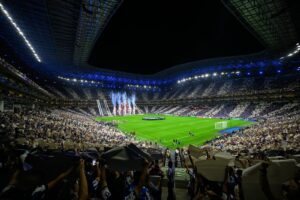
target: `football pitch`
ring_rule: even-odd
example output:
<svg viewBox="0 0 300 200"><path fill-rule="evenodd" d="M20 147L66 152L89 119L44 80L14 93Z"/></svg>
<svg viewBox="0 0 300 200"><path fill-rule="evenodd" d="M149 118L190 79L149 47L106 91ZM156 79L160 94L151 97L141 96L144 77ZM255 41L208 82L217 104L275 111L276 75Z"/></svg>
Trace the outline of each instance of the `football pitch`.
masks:
<svg viewBox="0 0 300 200"><path fill-rule="evenodd" d="M115 116L105 117L97 117L96 120L99 121L116 121L118 129L126 133L135 132L136 138L139 140L145 140L155 142L163 146L168 147L173 149L177 147L182 147L190 145L188 144L197 145L201 145L208 140L210 140L221 134L218 132L225 129L215 129L215 123L218 122L227 121L227 128L247 126L253 123L245 120L237 119L230 119L206 118L192 117L182 116L162 115L148 114L146 115ZM164 117L164 120L143 120L143 117L148 117L151 116L155 116ZM174 138L180 141L180 145L175 145L173 142ZM190 132L194 135L189 134Z"/></svg>

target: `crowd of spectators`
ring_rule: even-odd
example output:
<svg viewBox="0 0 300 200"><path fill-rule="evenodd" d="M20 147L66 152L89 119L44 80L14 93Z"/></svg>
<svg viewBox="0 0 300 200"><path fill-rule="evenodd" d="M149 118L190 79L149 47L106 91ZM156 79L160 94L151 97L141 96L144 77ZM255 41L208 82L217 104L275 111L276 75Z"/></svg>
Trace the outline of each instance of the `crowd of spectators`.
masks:
<svg viewBox="0 0 300 200"><path fill-rule="evenodd" d="M161 195L161 180L164 174L161 170L158 162L150 162L145 159L141 170L134 170L122 171L112 170L107 166L106 161L99 156L100 152L95 150L82 152L73 150L66 151L35 148L33 149L26 145L17 145L10 143L9 144L4 142L1 146L0 151L0 191L0 199L11 200L28 199L67 199L78 199L82 200L87 199L98 199L102 200L111 199L150 199L160 199Z"/></svg>
<svg viewBox="0 0 300 200"><path fill-rule="evenodd" d="M271 168L276 164L269 159L263 154L257 154L253 157L247 159L239 154L234 159L236 163L242 163L242 165L238 164L228 165L221 168L218 163L222 162L222 159L210 156L208 152L204 160L200 160L201 164L209 166L213 169L209 171L213 174L222 174L219 180L212 180L210 176L207 176L201 167L199 169L197 164L190 162L190 166L186 164L186 171L189 176L188 192L190 199L197 200L208 199L231 200L258 199L273 199L271 200L280 199L298 199L300 192L300 170L296 169L292 177L286 177L285 181L279 182L279 189L274 196L274 181L267 175L272 172ZM291 159L289 161L292 165L286 167L284 170L294 170L295 163ZM252 176L251 183L255 182L257 188L253 190L253 185L247 181L248 176ZM190 159L197 163L197 159L191 158L193 156L189 155ZM245 160L249 163L247 166L243 165ZM285 173L285 172L278 170L277 173ZM281 162L286 162L283 159ZM207 161L209 165L205 164Z"/></svg>
<svg viewBox="0 0 300 200"><path fill-rule="evenodd" d="M162 161L145 161L141 170L125 171L111 171L105 161L99 155L110 147L124 146L133 143L140 147L150 148L151 144L135 140L134 136L122 133L109 123L97 122L90 118L70 111L54 109L41 111L33 110L14 112L0 112L0 119L1 135L4 131L7 138L1 140L0 173L2 178L0 182L1 199L160 199L162 194L162 176L168 179L167 183L169 199L175 199L174 189L175 185L173 165L177 167L177 163L173 164L169 159L168 168L164 173L160 168L166 163ZM281 113L271 108L269 118L263 118L257 123L231 135L225 135L208 142L205 146L209 147L211 151L228 151L235 155L242 153L252 155L277 155L285 156L291 153L300 153L300 122L298 106L281 106L289 109L281 109ZM190 178L188 189L191 199L244 199L243 194L236 191L242 191L242 169L226 167L224 182L211 181L197 172L197 165L193 164L185 164ZM176 150L175 157L189 157L190 153L186 150ZM264 166L261 165L261 176L264 176ZM214 159L208 153L206 159ZM299 188L298 179L295 179L297 188ZM202 107L193 107L197 109Z"/></svg>
<svg viewBox="0 0 300 200"><path fill-rule="evenodd" d="M300 106L299 102L282 102L272 103L250 102L228 102L224 102L214 103L207 103L203 105L202 104L188 105L160 106L156 106L150 107L152 113L163 114L171 114L181 116L194 116L203 117L210 118L208 117L219 118L233 118L254 119L258 120L263 118L264 119L270 118L270 117L283 115L288 112L295 110L299 110ZM172 109L175 107L177 109Z"/></svg>
<svg viewBox="0 0 300 200"><path fill-rule="evenodd" d="M86 116L81 115L62 110L42 111L27 110L18 112L0 112L0 129L1 134L0 163L0 199L160 199L161 193L161 188L160 181L164 174L161 170L159 161L150 161L145 158L142 170L136 171L112 171L107 165L105 160L100 157L101 153L112 147L125 146L133 143L143 148L151 146L147 143L135 141L134 136L126 135L115 128L112 124L96 122ZM150 181L149 176L158 176L154 181Z"/></svg>
<svg viewBox="0 0 300 200"><path fill-rule="evenodd" d="M34 147L40 145L49 147L52 146L55 148L75 148L82 149L86 146L91 147L99 147L100 143L102 147L124 145L131 143L135 143L141 146L147 146L147 143L138 142L132 135L125 135L110 123L97 122L92 119L82 115L62 110L42 111L38 111L30 110L32 111L12 112L0 112L0 122L2 129L4 129L8 132L10 136L22 141L25 141L26 145Z"/></svg>
<svg viewBox="0 0 300 200"><path fill-rule="evenodd" d="M58 109L30 110L24 109L17 112L0 112L0 131L6 134L6 138L1 139L0 158L0 188L1 192L0 199L136 199L161 199L162 193L162 178L166 176L169 199L175 199L175 174L174 167L177 166L177 161L173 164L170 159L167 170L163 172L161 168L166 163L162 161L145 161L141 170L120 171L110 170L106 162L99 155L108 148L128 145L132 143L145 149L155 146L150 143L136 140L134 135L125 134L119 130L112 123L97 122L88 116L66 110ZM209 148L212 152L230 152L235 155L245 154L253 156L257 159L266 160L266 155L273 156L282 156L286 158L292 154L300 153L300 116L298 103L270 103L260 104L252 103L246 104L228 103L223 105L219 104L214 104L202 106L170 106L158 109L166 111L170 108L172 112L176 112L186 115L200 115L204 117L209 113L209 117L224 117L259 116L258 122L246 128L232 134L224 135L206 143L205 147ZM191 158L190 164L185 164L187 172L190 178L188 190L191 199L245 199L242 190L242 173L244 169L232 167L226 167L224 181L212 181L199 172ZM292 182L285 185L286 199L295 199L295 195L291 195L291 191L299 195L299 175ZM266 181L266 176L268 169L268 164L261 164L260 169L260 175L262 182ZM178 157L191 157L186 149L176 153ZM207 154L206 160L214 159L212 155ZM270 199L275 199L270 192L266 192Z"/></svg>
<svg viewBox="0 0 300 200"><path fill-rule="evenodd" d="M300 116L297 114L290 116L284 116L269 118L234 133L219 137L207 143L213 147L220 150L228 150L236 152L241 151L248 151L251 153L256 151L279 150L300 152Z"/></svg>
<svg viewBox="0 0 300 200"><path fill-rule="evenodd" d="M184 83L172 85L172 86L164 88L159 92L141 91L137 92L137 102L141 102L146 103L151 102L182 100L187 100L199 98L203 99L212 98L238 98L242 96L246 96L254 100L258 98L258 96L264 95L278 98L299 91L300 87L300 80L297 74L282 74L274 77L258 76L246 76L222 77L216 78L200 79L193 81L188 81ZM79 100L98 99L99 97L104 98L108 101L110 100L109 94L112 90L104 90L100 91L95 87L79 86L76 84L71 84L63 86L63 88L60 84L51 86L45 85L45 87L50 92L59 98L62 98L75 101Z"/></svg>

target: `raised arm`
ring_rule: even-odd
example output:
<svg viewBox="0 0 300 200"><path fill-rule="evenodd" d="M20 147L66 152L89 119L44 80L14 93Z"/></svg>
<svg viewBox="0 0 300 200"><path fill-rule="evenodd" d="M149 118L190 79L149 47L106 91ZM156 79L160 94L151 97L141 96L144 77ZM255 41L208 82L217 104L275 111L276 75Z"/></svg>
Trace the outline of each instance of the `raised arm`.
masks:
<svg viewBox="0 0 300 200"><path fill-rule="evenodd" d="M192 167L193 169L194 167L194 163L189 151L188 152L188 156L190 160Z"/></svg>
<svg viewBox="0 0 300 200"><path fill-rule="evenodd" d="M106 171L106 170L104 166L101 166L100 172L101 174L101 188L107 187Z"/></svg>
<svg viewBox="0 0 300 200"><path fill-rule="evenodd" d="M142 172L140 178L139 182L136 188L135 189L137 194L139 194L142 188L146 183L146 175L147 177L149 163L146 161L145 161Z"/></svg>
<svg viewBox="0 0 300 200"><path fill-rule="evenodd" d="M55 187L58 183L60 181L63 179L72 172L73 168L72 166L71 168L70 168L66 171L60 174L54 179L50 181L47 185L48 189L51 189Z"/></svg>
<svg viewBox="0 0 300 200"><path fill-rule="evenodd" d="M84 160L82 159L80 159L79 168L79 175L80 183L79 196L79 200L84 200L88 199L88 185L86 177L85 172Z"/></svg>
<svg viewBox="0 0 300 200"><path fill-rule="evenodd" d="M106 170L105 166L102 165L100 171L101 169L101 199L105 200L110 199L108 198L112 195L111 194L108 188L106 177Z"/></svg>
<svg viewBox="0 0 300 200"><path fill-rule="evenodd" d="M96 181L100 182L101 178L101 170L99 166L99 162L97 162L95 167L96 169Z"/></svg>

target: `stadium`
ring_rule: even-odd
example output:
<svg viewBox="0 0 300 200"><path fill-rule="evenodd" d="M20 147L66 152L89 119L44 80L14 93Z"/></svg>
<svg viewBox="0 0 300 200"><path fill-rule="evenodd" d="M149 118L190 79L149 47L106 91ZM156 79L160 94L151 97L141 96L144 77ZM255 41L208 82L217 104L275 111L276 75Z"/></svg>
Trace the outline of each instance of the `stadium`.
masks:
<svg viewBox="0 0 300 200"><path fill-rule="evenodd" d="M300 2L289 0L219 0L211 1L98 0L0 0L0 199L97 199L110 200L127 199L159 200L244 199L299 199L300 193Z"/></svg>

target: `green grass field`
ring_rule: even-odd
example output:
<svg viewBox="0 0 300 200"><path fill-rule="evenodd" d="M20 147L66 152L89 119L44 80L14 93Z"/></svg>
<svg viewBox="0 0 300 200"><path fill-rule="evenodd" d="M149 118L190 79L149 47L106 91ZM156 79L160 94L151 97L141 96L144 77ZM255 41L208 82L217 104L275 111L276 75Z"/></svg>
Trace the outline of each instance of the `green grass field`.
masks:
<svg viewBox="0 0 300 200"><path fill-rule="evenodd" d="M178 139L181 143L178 147L188 146L190 144L197 145L201 145L206 141L214 138L219 135L220 128L219 131L215 129L215 122L228 121L228 128L234 127L238 127L250 125L252 122L236 119L227 120L221 119L208 118L188 117L165 115L157 115L149 114L147 115L136 115L124 116L102 117L97 117L96 120L99 121L110 121L117 120L119 129L126 133L135 132L137 139L142 140L153 141L158 143L166 147L172 148L176 148L173 143L173 139ZM165 117L165 120L155 120L151 121L143 120L141 119L146 116L161 116ZM190 131L194 133L194 136L190 136L189 133Z"/></svg>

